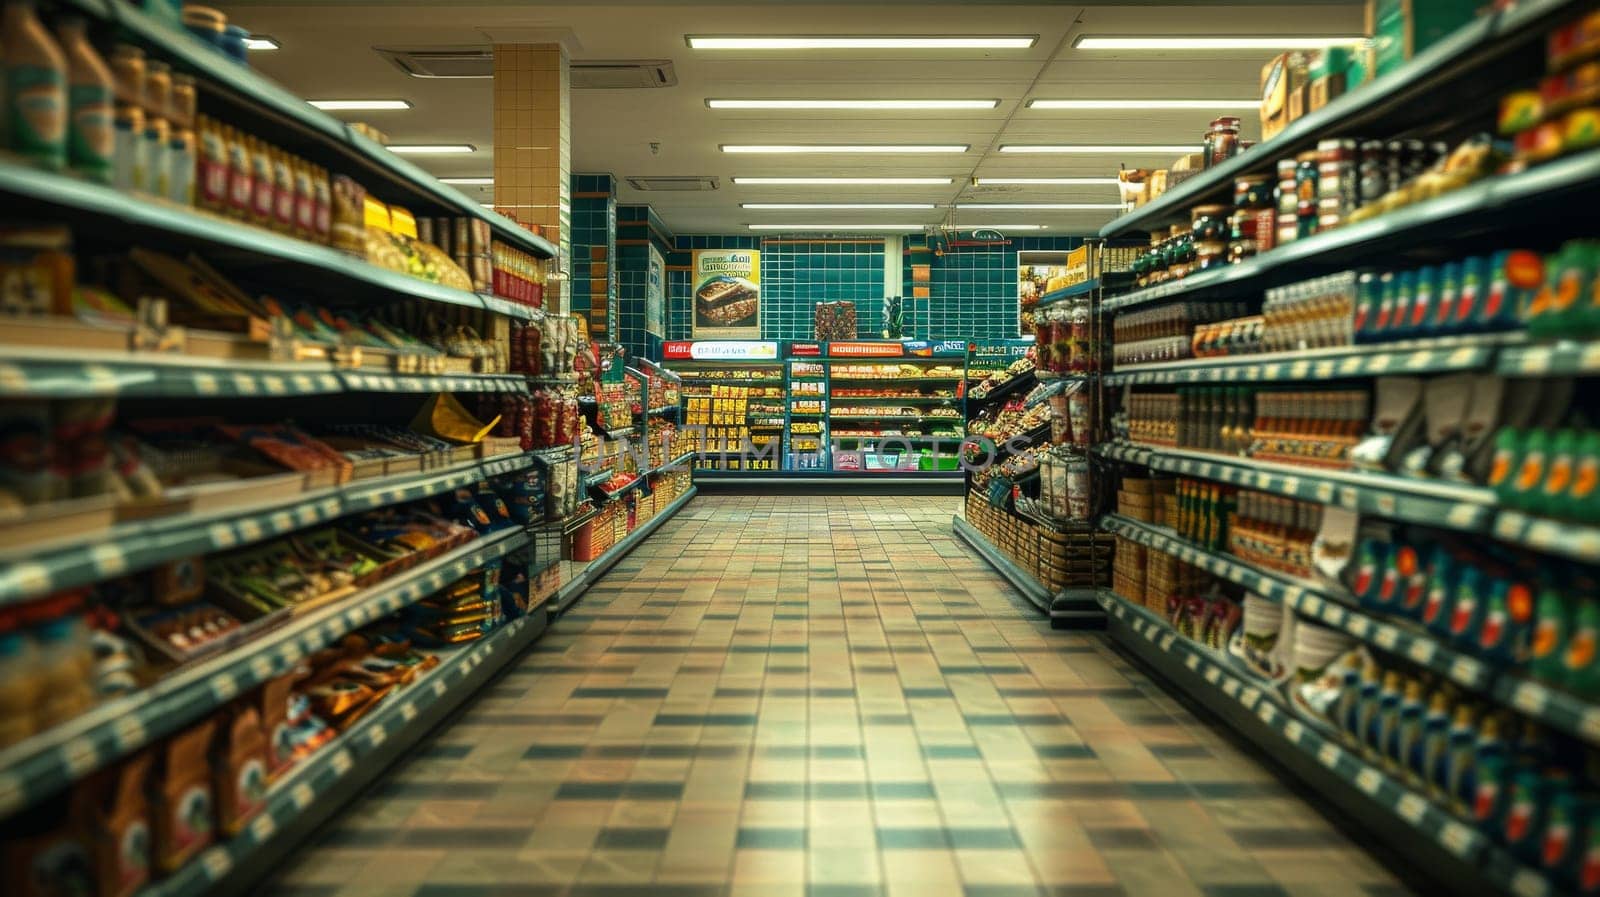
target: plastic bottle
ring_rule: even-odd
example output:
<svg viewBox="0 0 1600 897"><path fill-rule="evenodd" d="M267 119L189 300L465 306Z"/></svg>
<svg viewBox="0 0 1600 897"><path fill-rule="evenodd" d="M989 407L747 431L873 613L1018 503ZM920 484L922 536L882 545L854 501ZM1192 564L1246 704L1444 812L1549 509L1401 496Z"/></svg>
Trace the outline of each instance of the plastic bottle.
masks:
<svg viewBox="0 0 1600 897"><path fill-rule="evenodd" d="M1375 662L1368 660L1362 671L1353 720L1352 738L1367 750L1371 742L1369 733L1375 731L1375 723L1378 713L1380 692L1382 687L1382 672Z"/></svg>
<svg viewBox="0 0 1600 897"><path fill-rule="evenodd" d="M1600 521L1600 472L1600 430L1589 430L1582 433L1574 450L1575 460L1571 486L1566 495L1562 515L1568 518L1589 523Z"/></svg>
<svg viewBox="0 0 1600 897"><path fill-rule="evenodd" d="M1427 324L1433 335L1443 335L1456 330L1454 313L1461 296L1463 263L1459 262L1449 262L1439 268L1438 289L1431 318Z"/></svg>
<svg viewBox="0 0 1600 897"><path fill-rule="evenodd" d="M1495 451L1492 461L1487 483L1490 488L1496 491L1499 501L1508 507L1511 503L1512 485L1515 480L1514 473L1519 469L1523 448L1523 436L1520 430L1510 427L1504 427L1495 435Z"/></svg>
<svg viewBox="0 0 1600 897"><path fill-rule="evenodd" d="M111 183L115 143L113 122L114 84L111 71L87 38L87 23L81 16L71 16L60 19L57 28L68 69L68 163L86 178L103 183Z"/></svg>
<svg viewBox="0 0 1600 897"><path fill-rule="evenodd" d="M1478 329L1478 310L1488 288L1489 260L1483 257L1471 257L1461 262L1460 287L1450 318L1450 328L1452 332L1465 332Z"/></svg>
<svg viewBox="0 0 1600 897"><path fill-rule="evenodd" d="M38 17L34 0L5 0L4 12L0 16L0 56L3 60L5 93L3 105L7 121L5 129L9 148L48 170L62 170L67 160L67 71L65 57Z"/></svg>
<svg viewBox="0 0 1600 897"><path fill-rule="evenodd" d="M1365 742L1372 758L1382 762L1391 757L1390 750L1396 739L1399 709L1403 696L1403 682L1401 674L1396 671L1388 671L1383 677L1381 688L1378 694L1375 714L1369 725Z"/></svg>
<svg viewBox="0 0 1600 897"><path fill-rule="evenodd" d="M1467 799L1475 793L1476 787L1472 774L1479 733L1471 706L1463 704L1457 706L1448 731L1446 749L1439 771L1440 792L1447 803L1460 815L1465 815L1468 808Z"/></svg>
<svg viewBox="0 0 1600 897"><path fill-rule="evenodd" d="M1428 335L1427 331L1434 315L1436 299L1441 291L1440 284L1440 269L1432 266L1425 266L1417 271L1416 278L1415 292L1405 324L1406 332L1413 336L1421 336Z"/></svg>
<svg viewBox="0 0 1600 897"><path fill-rule="evenodd" d="M1409 777L1412 769L1411 760L1416 753L1423 734L1423 724L1426 708L1423 683L1416 679L1408 679L1405 683L1396 718L1395 727L1391 734L1387 749L1388 759Z"/></svg>
<svg viewBox="0 0 1600 897"><path fill-rule="evenodd" d="M1533 510L1536 506L1540 487L1547 474L1550 437L1544 430L1532 430L1524 439L1519 463L1510 485L1510 490L1506 497L1508 504L1522 510Z"/></svg>
<svg viewBox="0 0 1600 897"><path fill-rule="evenodd" d="M1422 602L1422 611L1417 618L1435 635L1448 635L1450 631L1450 612L1455 602L1456 590L1461 587L1461 578L1467 567L1444 545L1435 545L1433 551L1433 558L1428 565L1428 593Z"/></svg>
<svg viewBox="0 0 1600 897"><path fill-rule="evenodd" d="M1568 639L1562 663L1566 686L1578 696L1588 699L1600 694L1600 665L1597 661L1597 645L1600 641L1600 602L1591 597L1583 597L1573 617L1571 633Z"/></svg>
<svg viewBox="0 0 1600 897"><path fill-rule="evenodd" d="M1530 672L1537 679L1558 685L1564 680L1567 645L1573 625L1571 609L1562 591L1552 583L1547 583L1540 593L1536 606L1530 658Z"/></svg>
<svg viewBox="0 0 1600 897"><path fill-rule="evenodd" d="M1441 690L1432 695L1422 721L1422 732L1409 763L1413 774L1428 792L1436 798L1441 794L1435 772L1446 755L1452 714L1450 694Z"/></svg>

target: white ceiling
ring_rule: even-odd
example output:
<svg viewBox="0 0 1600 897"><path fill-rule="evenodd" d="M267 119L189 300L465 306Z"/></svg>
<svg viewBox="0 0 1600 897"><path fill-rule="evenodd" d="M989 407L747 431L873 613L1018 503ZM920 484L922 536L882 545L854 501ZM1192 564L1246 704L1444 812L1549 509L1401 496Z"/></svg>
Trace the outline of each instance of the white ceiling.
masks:
<svg viewBox="0 0 1600 897"><path fill-rule="evenodd" d="M619 183L619 203L648 203L678 233L745 233L749 223L937 223L950 213L958 225L1042 224L1064 233L1090 233L1114 215L1106 211L758 211L740 209L740 202L1115 202L1116 187L970 187L970 177L1113 176L1118 166L1163 166L1171 155L1087 156L999 154L1001 143L1197 144L1212 112L1035 111L1021 106L1029 98L1246 98L1255 95L1260 68L1269 54L1258 51L1161 54L1075 50L1069 45L1078 34L1352 34L1361 31L1360 3L1286 2L1274 5L1220 5L916 3L576 4L459 5L443 3L285 5L245 1L221 4L235 23L277 39L283 49L251 55L256 67L307 99L402 98L413 102L411 111L339 114L380 127L397 143L473 143L473 155L412 157L440 177L492 173L492 94L488 80L411 79L371 50L376 46L484 45L570 30L574 59L671 59L680 83L663 89L573 91L573 171L632 176L712 175L721 178L722 189L703 193L641 193ZM685 34L1038 34L1034 48L1017 51L698 51L687 48ZM707 109L706 98L999 98L999 108L980 111L731 111ZM958 155L735 155L720 152L719 144L843 143L970 143L970 152ZM841 176L847 175L943 176L955 179L949 187L765 187L732 185L731 176ZM1258 137L1258 124L1244 112L1246 139ZM492 199L492 188L463 188L479 199Z"/></svg>

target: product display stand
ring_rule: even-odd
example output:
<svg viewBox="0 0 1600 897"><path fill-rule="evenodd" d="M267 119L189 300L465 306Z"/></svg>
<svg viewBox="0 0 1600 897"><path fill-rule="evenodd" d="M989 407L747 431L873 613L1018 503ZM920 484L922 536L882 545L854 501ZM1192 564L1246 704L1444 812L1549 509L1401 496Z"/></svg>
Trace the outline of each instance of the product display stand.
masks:
<svg viewBox="0 0 1600 897"><path fill-rule="evenodd" d="M1589 503L1594 384L1600 365L1594 323L1563 295L1595 295L1594 219L1579 212L1600 197L1600 149L1560 139L1570 29L1594 4L1546 0L1482 15L1397 68L1303 116L1258 146L1208 167L1104 227L1101 236L1153 235L1134 288L1099 303L1102 331L1119 335L1105 382L1113 422L1092 451L1119 471L1115 503L1098 521L1117 541L1113 586L1096 591L1116 642L1257 744L1450 893L1540 897L1596 893L1592 847L1600 841L1591 765L1600 742L1600 692L1593 681L1600 538ZM1224 259L1190 247L1216 244L1217 208L1252 216L1258 242L1234 243ZM1389 163L1428 139L1459 162L1487 148L1492 165ZM1542 91L1545 105L1519 119L1504 111ZM1493 128L1498 110L1504 141L1473 138L1476 128ZM1554 139L1530 151L1536 134Z"/></svg>
<svg viewBox="0 0 1600 897"><path fill-rule="evenodd" d="M1045 292L1035 308L1040 321L1037 340L972 346L973 357L1008 352L1021 361L1006 365L990 362L992 373L967 391L968 439L963 448L971 462L988 455L994 467L970 466L966 469L967 496L965 516L953 519L954 530L1060 629L1099 629L1106 623L1097 592L1108 581L1109 549L1093 520L1109 492L1087 451L1101 430L1103 348L1107 341L1098 309L1106 293L1127 288L1128 276L1107 271L1100 276ZM1080 409L1076 416L1068 412L1069 401ZM969 359L969 369L984 367Z"/></svg>
<svg viewBox="0 0 1600 897"><path fill-rule="evenodd" d="M7 215L0 315L0 406L12 441L1 455L0 656L8 699L0 705L0 891L121 893L187 895L243 893L532 644L557 614L694 497L689 453L673 447L679 378L649 363L628 371L641 385L629 433L642 459L635 484L585 504L576 470L583 421L572 393L592 352L573 321L542 308L543 265L559 255L552 242L451 188L188 34L123 2L60 0L88 16L90 50L152 75L133 95L170 125L173 176L208 174L250 205L222 208L202 178L191 196L168 195L155 181L130 183L45 159L0 154L0 201ZM184 160L201 135L234 154ZM589 533L587 559L573 561L571 534Z"/></svg>

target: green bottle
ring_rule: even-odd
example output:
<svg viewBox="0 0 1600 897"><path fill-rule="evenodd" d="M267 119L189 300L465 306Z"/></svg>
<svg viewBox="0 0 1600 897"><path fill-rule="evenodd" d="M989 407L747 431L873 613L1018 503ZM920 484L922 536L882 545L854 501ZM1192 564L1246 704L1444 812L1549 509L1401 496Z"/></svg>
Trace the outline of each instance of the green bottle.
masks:
<svg viewBox="0 0 1600 897"><path fill-rule="evenodd" d="M1516 472L1512 476L1508 498L1512 506L1525 511L1533 511L1538 503L1539 488L1546 478L1551 437L1544 430L1532 430L1525 438Z"/></svg>
<svg viewBox="0 0 1600 897"><path fill-rule="evenodd" d="M1561 684L1564 680L1567 645L1573 625L1571 609L1562 591L1547 582L1541 590L1536 607L1530 666L1530 671L1534 678L1553 684Z"/></svg>
<svg viewBox="0 0 1600 897"><path fill-rule="evenodd" d="M1567 687L1581 697L1588 699L1600 695L1600 666L1596 657L1597 642L1600 642L1600 602L1593 598L1582 598L1574 616L1563 659L1563 676Z"/></svg>
<svg viewBox="0 0 1600 897"><path fill-rule="evenodd" d="M1571 486L1568 491L1565 517L1589 523L1600 521L1600 477L1600 431L1589 430L1583 432L1579 438L1574 453L1575 460Z"/></svg>
<svg viewBox="0 0 1600 897"><path fill-rule="evenodd" d="M1495 450L1487 485L1496 492L1501 505L1510 506L1511 485L1515 480L1514 474L1520 464L1523 440L1522 433L1516 428L1504 427L1495 435Z"/></svg>
<svg viewBox="0 0 1600 897"><path fill-rule="evenodd" d="M1555 517L1565 517L1569 505L1568 494L1572 484L1578 440L1577 432L1570 429L1563 429L1556 432L1550 441L1547 454L1543 481L1533 499L1532 509L1539 514Z"/></svg>

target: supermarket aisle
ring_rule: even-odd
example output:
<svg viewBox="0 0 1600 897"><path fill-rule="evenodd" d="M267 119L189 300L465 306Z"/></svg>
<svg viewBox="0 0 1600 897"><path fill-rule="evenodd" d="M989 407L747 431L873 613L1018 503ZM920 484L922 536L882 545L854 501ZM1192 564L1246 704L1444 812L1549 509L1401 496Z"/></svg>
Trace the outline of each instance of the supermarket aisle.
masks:
<svg viewBox="0 0 1600 897"><path fill-rule="evenodd" d="M727 894L868 897L879 895L1249 897L1405 894L1386 871L1253 761L1181 708L1092 634L1056 633L948 533L956 498L701 497L616 568L507 676L322 835L319 847L299 854L270 892L301 897L534 895L696 897Z"/></svg>

